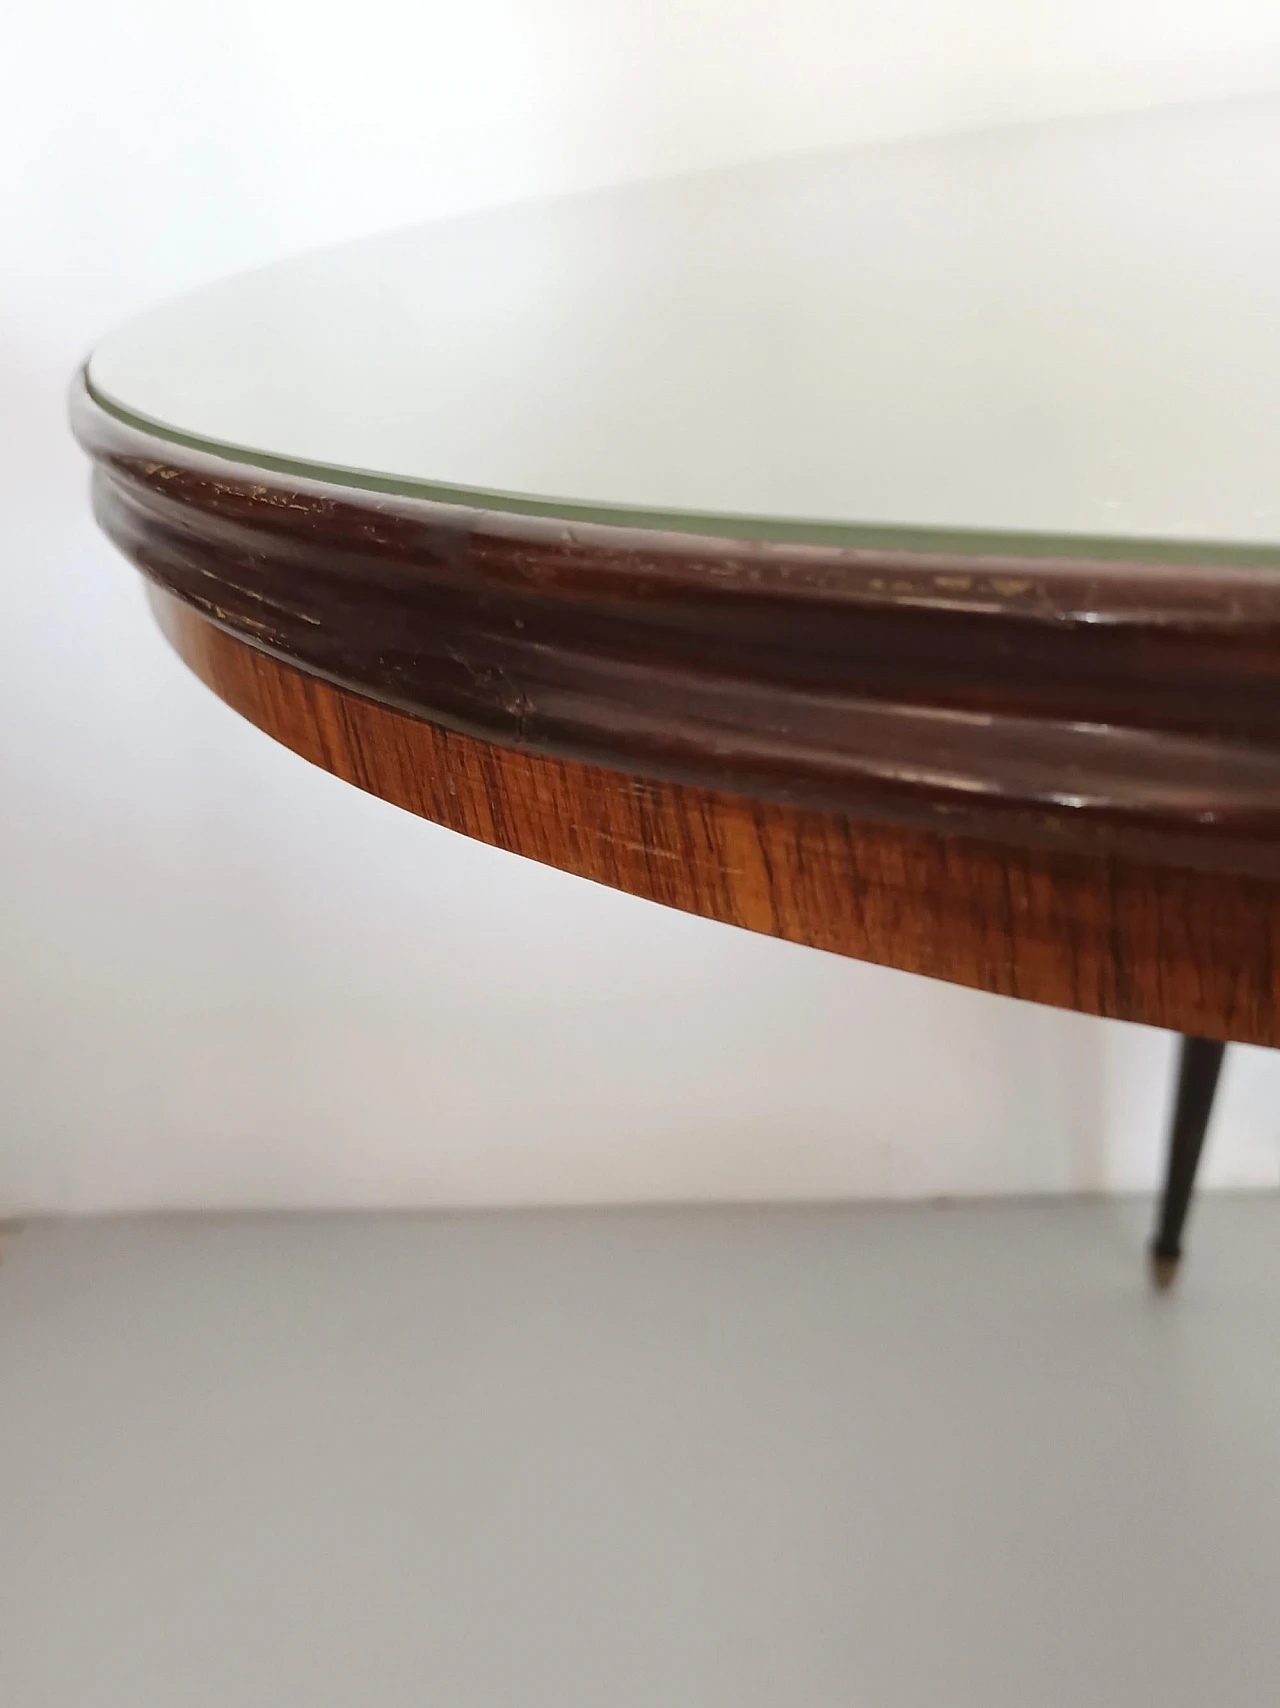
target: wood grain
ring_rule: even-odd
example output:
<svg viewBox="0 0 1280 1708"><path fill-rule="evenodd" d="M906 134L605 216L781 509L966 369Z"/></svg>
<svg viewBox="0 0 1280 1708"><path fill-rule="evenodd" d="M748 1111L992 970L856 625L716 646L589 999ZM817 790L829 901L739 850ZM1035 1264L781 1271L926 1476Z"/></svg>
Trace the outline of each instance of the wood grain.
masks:
<svg viewBox="0 0 1280 1708"><path fill-rule="evenodd" d="M877 546L724 540L485 511L272 472L184 446L108 415L79 385L72 404L77 433L94 459L96 512L109 534L147 577L164 631L212 690L276 739L353 784L464 834L657 902L809 945L994 992L1217 1038L1280 1046L1280 566L1246 550L1213 555L1183 544L1130 562L1097 542L1069 558L1050 542L928 541Z"/></svg>
<svg viewBox="0 0 1280 1708"><path fill-rule="evenodd" d="M369 792L463 834L663 904L813 946L1002 994L1214 1037L1280 1045L1280 883L1255 878L1181 870L1112 857L1057 853L856 820L847 814L776 803L499 746L405 715L304 673L231 635L167 592L153 587L152 601L168 639L201 679L237 711L305 758Z"/></svg>

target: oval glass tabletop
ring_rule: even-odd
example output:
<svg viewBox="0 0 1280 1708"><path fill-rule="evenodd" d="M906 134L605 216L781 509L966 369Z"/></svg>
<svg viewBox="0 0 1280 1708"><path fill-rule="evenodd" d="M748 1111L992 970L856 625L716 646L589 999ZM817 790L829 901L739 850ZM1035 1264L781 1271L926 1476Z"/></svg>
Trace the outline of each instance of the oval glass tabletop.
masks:
<svg viewBox="0 0 1280 1708"><path fill-rule="evenodd" d="M471 216L292 260L152 312L99 347L71 400L102 527L144 574L164 633L205 684L275 738L351 783L465 834L673 907L934 977L1206 1036L1280 1044L1280 327L1280 101L1049 126L754 166Z"/></svg>
<svg viewBox="0 0 1280 1708"><path fill-rule="evenodd" d="M745 167L460 218L308 255L207 289L139 319L93 352L87 384L104 410L166 438L269 468L351 485L504 509L746 537L855 543L979 535L991 549L1061 548L1134 558L1176 542L1205 557L1280 559L1280 103L1263 103L1030 128Z"/></svg>

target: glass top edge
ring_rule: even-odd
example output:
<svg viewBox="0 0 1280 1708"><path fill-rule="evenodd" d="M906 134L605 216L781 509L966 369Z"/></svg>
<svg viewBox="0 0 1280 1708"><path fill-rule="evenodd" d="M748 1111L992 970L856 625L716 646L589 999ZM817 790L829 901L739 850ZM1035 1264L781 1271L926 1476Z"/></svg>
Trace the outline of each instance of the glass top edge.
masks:
<svg viewBox="0 0 1280 1708"><path fill-rule="evenodd" d="M252 447L193 435L122 405L94 383L91 355L82 370L83 385L91 401L119 423L169 443L245 467L365 492L540 519L649 532L681 534L747 542L970 557L1074 559L1161 565L1280 569L1280 544L1117 535L1062 534L916 526L888 522L864 523L637 508L456 485L284 457Z"/></svg>

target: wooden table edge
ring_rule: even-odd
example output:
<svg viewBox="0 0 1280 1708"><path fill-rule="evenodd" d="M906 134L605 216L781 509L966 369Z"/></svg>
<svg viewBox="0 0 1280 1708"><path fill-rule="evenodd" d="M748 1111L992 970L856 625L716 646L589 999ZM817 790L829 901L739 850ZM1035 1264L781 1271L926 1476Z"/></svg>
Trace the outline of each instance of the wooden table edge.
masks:
<svg viewBox="0 0 1280 1708"><path fill-rule="evenodd" d="M1038 561L1004 607L990 609L988 581L1000 568L781 546L575 527L331 487L193 451L114 420L83 392L75 402L77 430L97 464L97 509L110 535L150 579L152 600L172 646L215 693L278 741L355 785L461 833L663 904L816 947L1014 997L1220 1038L1279 1044L1280 889L1275 828L1280 772L1267 721L1280 586L1267 569ZM876 774L874 751L842 769L840 743L853 728L889 736L913 721L976 734L1013 777L1041 738L1042 770L1064 763L1045 731L1090 721L1069 713L1124 688L1123 660L1153 654L1155 720L1117 725L1129 742L1112 783L1145 756L1152 765L1092 814L1011 786L965 806L962 790ZM980 689L1009 627L1048 650L1111 635L1072 708L1070 671L1022 709L948 704ZM900 643L881 677L849 684L843 639L869 628ZM1213 807L1169 765L1188 754L1229 760ZM1180 661L1223 698L1179 715L1165 703ZM962 642L945 692L931 694L920 660L948 632ZM805 651L818 626L836 625L817 678L805 675ZM804 739L768 749L761 734L782 708ZM646 703L646 680L671 697L672 716ZM989 731L1015 722L1013 759ZM519 664L551 654L544 681ZM638 654L623 645L635 622L644 630ZM1018 688L1016 659L995 697ZM948 574L971 582L932 598ZM716 729L727 753L716 777Z"/></svg>

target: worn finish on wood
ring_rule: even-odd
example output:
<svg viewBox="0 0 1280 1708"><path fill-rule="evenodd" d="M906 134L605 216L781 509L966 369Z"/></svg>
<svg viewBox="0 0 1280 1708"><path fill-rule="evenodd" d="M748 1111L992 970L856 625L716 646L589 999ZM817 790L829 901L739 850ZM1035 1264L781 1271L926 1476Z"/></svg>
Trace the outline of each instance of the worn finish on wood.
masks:
<svg viewBox="0 0 1280 1708"><path fill-rule="evenodd" d="M1253 561L1198 563L1173 549L1164 564L829 547L733 542L503 515L299 480L201 454L115 421L79 389L76 429L95 460L97 512L108 532L149 578L160 619L178 651L218 694L277 739L360 787L471 836L665 904L819 947L1001 993L1219 1038L1280 1045L1280 572Z"/></svg>
<svg viewBox="0 0 1280 1708"><path fill-rule="evenodd" d="M232 632L308 672L388 706L502 746L785 804L1072 854L1269 878L1280 877L1280 566L1244 549L1220 560L1172 545L1161 562L1121 561L952 542L912 550L737 541L502 514L302 480L201 454L137 430L104 413L82 389L74 405L78 432L97 463L97 514L114 540L156 582Z"/></svg>
<svg viewBox="0 0 1280 1708"><path fill-rule="evenodd" d="M1166 1181L1151 1250L1152 1274L1157 1286L1166 1290L1176 1279L1182 1255L1182 1237L1193 1194L1198 1167L1212 1111L1225 1048L1221 1041L1188 1035L1181 1040L1175 1105L1170 1134Z"/></svg>
<svg viewBox="0 0 1280 1708"><path fill-rule="evenodd" d="M472 837L659 902L806 944L1012 996L1189 1031L1280 1044L1275 968L1280 964L1280 885L1091 857L1063 855L856 821L842 814L772 803L500 747L404 715L310 677L219 629L182 601L153 588L152 601L170 641L198 675L231 706L302 756L370 792Z"/></svg>

